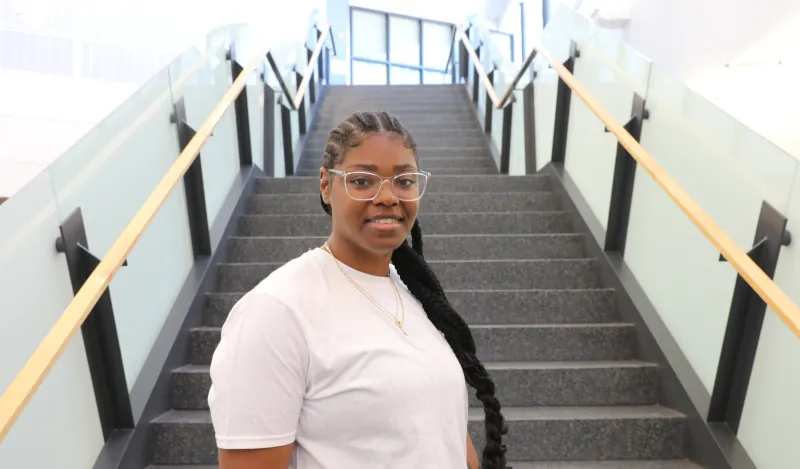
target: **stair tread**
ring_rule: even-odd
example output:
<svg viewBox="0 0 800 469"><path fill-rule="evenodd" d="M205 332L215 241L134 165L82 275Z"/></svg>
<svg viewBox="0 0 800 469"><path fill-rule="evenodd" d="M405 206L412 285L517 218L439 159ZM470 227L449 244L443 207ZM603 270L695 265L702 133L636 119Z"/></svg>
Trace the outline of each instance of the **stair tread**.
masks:
<svg viewBox="0 0 800 469"><path fill-rule="evenodd" d="M507 464L514 469L702 469L702 467L689 460L683 459L676 459L674 460L635 460L613 461L538 461L534 462L516 461L508 461ZM145 469L218 469L218 465L151 465Z"/></svg>
<svg viewBox="0 0 800 469"><path fill-rule="evenodd" d="M536 420L587 420L610 419L680 419L686 417L681 413L659 405L641 406L616 405L612 406L537 406L533 407L515 406L507 406L503 408L503 414L507 421ZM211 424L210 410L188 410L170 409L157 417L151 422L161 424L185 423L204 424ZM469 421L483 421L485 417L483 408L470 406L468 414Z"/></svg>
<svg viewBox="0 0 800 469"><path fill-rule="evenodd" d="M644 406L616 405L614 406L552 406L518 407L511 406L503 407L503 414L507 421L534 420L584 420L607 419L639 419L646 418L650 419L661 418L677 419L686 417L681 413L662 406ZM469 412L469 421L483 421L485 417L484 410L479 407L470 407Z"/></svg>
<svg viewBox="0 0 800 469"><path fill-rule="evenodd" d="M650 368L657 367L658 364L636 360L623 360L615 361L611 360L591 361L577 360L575 361L540 361L518 362L483 362L484 366L488 370L518 371L523 370L572 370L595 369L643 368ZM206 364L187 364L173 370L173 372L190 374L191 373L208 373L210 370L210 365Z"/></svg>
<svg viewBox="0 0 800 469"><path fill-rule="evenodd" d="M563 329L571 328L575 329L586 328L628 328L633 327L632 323L609 321L611 322L570 323L528 324L491 324L469 325L471 329L546 329L558 328ZM217 331L221 329L219 326L197 326L190 329L194 331Z"/></svg>
<svg viewBox="0 0 800 469"><path fill-rule="evenodd" d="M434 234L426 235L424 239L435 238L521 238L526 238L565 237L581 237L586 236L582 233L576 233L561 232L557 233L521 233L517 234L511 233L489 234ZM329 236L300 235L294 236L265 236L261 235L255 236L245 236L235 235L227 239L251 239L280 240L291 239L296 240L305 239L312 240L327 239Z"/></svg>

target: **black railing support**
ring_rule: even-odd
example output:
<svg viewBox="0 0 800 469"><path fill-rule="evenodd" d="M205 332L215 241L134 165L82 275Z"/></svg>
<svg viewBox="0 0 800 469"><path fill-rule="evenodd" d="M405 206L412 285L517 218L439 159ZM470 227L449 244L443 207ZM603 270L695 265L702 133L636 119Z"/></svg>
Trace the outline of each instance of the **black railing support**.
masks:
<svg viewBox="0 0 800 469"><path fill-rule="evenodd" d="M551 162L564 164L565 159L568 133L568 129L571 97L571 88L559 77L557 93L552 150ZM575 59L580 56L575 41L571 41L570 48L570 55L563 65L570 73L574 72Z"/></svg>
<svg viewBox="0 0 800 469"><path fill-rule="evenodd" d="M501 143L500 160L500 172L503 174L508 174L510 167L510 158L511 136L513 112L514 103L509 101L503 109L503 117Z"/></svg>
<svg viewBox="0 0 800 469"><path fill-rule="evenodd" d="M524 134L525 150L525 170L526 174L533 174L537 172L536 157L535 124L534 90L533 81L531 81L525 87L523 91Z"/></svg>
<svg viewBox="0 0 800 469"><path fill-rule="evenodd" d="M494 104L490 97L488 88L485 93L485 103L484 130L486 134L491 134L492 128L493 118ZM494 81L494 70L487 73L487 76L489 81L493 87Z"/></svg>
<svg viewBox="0 0 800 469"><path fill-rule="evenodd" d="M244 86L234 102L234 111L236 123L239 157L241 166L251 166L253 161L247 95L247 86ZM232 46L228 54L228 57L231 63L231 71L232 81L235 81L239 75L243 72L243 68L237 59L235 48Z"/></svg>
<svg viewBox="0 0 800 469"><path fill-rule="evenodd" d="M263 83L264 93L264 103L263 108L264 112L263 123L264 127L263 132L263 156L264 160L263 165L263 170L266 176L271 177L275 176L274 164L275 166L275 91L267 84Z"/></svg>
<svg viewBox="0 0 800 469"><path fill-rule="evenodd" d="M307 133L306 122L306 117L305 94L303 98L297 107L299 127L299 132L302 136ZM301 83L302 83L304 76L295 69L296 90L299 92Z"/></svg>
<svg viewBox="0 0 800 469"><path fill-rule="evenodd" d="M284 101L290 99L284 95L281 98L281 115L282 137L282 141L284 152L284 159L285 175L290 176L294 175L294 166L293 147L291 127L291 110Z"/></svg>
<svg viewBox="0 0 800 469"><path fill-rule="evenodd" d="M708 422L724 423L735 435L738 431L767 305L742 277L737 275L731 305L709 409ZM786 227L787 219L767 202L763 202L755 232L754 245L748 255L770 278L774 277L781 247L790 243L790 237ZM719 261L725 261L722 255Z"/></svg>
<svg viewBox="0 0 800 469"><path fill-rule="evenodd" d="M110 293L108 287L97 302L81 327L81 331L104 439L107 441L115 430L133 429L135 425L124 368ZM60 226L61 235L56 241L56 250L65 254L73 292L77 293L100 262L89 250L81 209L77 207Z"/></svg>
<svg viewBox="0 0 800 469"><path fill-rule="evenodd" d="M479 83L481 79L480 75L478 72L477 66L473 63L473 72L474 70L473 79L473 86L472 95L474 104L477 105L479 97ZM474 50L479 61L480 59L480 46Z"/></svg>
<svg viewBox="0 0 800 469"><path fill-rule="evenodd" d="M604 246L605 251L615 251L623 255L625 247L634 187L634 182L637 165L636 161L619 142L617 147L610 205L607 222L606 234ZM637 142L640 140L643 122L648 116L644 98L634 92L631 117L624 127Z"/></svg>
<svg viewBox="0 0 800 469"><path fill-rule="evenodd" d="M316 85L313 73L309 80L308 86L309 90L309 98L311 105L315 104L316 100ZM307 48L307 63L309 63L313 55L313 50ZM317 68L318 72L322 68Z"/></svg>
<svg viewBox="0 0 800 469"><path fill-rule="evenodd" d="M462 81L466 83L469 77L469 56L466 47L462 41L458 41L459 65L459 74Z"/></svg>
<svg viewBox="0 0 800 469"><path fill-rule="evenodd" d="M195 259L206 256L211 255L211 244L205 197L201 157L199 153L183 178L186 197L187 207L193 251ZM176 124L177 128L178 141L180 150L184 150L196 133L194 129L188 125L184 98L180 98L174 105L174 112L170 117L172 123Z"/></svg>

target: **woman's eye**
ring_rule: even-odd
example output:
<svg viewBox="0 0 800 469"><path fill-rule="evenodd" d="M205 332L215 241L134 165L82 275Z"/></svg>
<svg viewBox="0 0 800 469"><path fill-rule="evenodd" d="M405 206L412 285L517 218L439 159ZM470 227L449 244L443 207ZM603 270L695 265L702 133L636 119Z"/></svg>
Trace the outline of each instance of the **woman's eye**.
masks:
<svg viewBox="0 0 800 469"><path fill-rule="evenodd" d="M369 185L372 183L370 179L366 178L356 178L352 180L352 183L359 186L364 186Z"/></svg>
<svg viewBox="0 0 800 469"><path fill-rule="evenodd" d="M408 187L414 185L415 181L412 179L408 178L404 178L397 181L397 184L404 187Z"/></svg>

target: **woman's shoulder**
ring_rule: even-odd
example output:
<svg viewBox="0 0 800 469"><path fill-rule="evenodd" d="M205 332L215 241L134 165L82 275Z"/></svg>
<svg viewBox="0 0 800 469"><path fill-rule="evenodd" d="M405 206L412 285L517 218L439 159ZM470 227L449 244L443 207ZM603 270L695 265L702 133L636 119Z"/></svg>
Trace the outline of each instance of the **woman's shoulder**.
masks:
<svg viewBox="0 0 800 469"><path fill-rule="evenodd" d="M266 294L283 303L290 309L294 309L324 295L319 295L321 289L326 288L326 283L323 266L322 249L314 248L295 258L273 271L252 290L253 293Z"/></svg>

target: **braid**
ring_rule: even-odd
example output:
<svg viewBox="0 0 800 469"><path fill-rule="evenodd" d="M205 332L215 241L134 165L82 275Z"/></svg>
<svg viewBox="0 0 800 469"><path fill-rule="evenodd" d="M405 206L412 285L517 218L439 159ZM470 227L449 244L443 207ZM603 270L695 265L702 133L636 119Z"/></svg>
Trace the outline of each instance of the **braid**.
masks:
<svg viewBox="0 0 800 469"><path fill-rule="evenodd" d="M484 404L486 441L482 456L481 469L511 469L506 466L506 448L501 439L508 431L499 401L495 396L495 385L484 366L477 357L475 344L470 328L448 301L441 283L423 257L422 231L419 222L415 221L411 232L412 246L406 241L392 253L392 262L400 278L415 298L419 301L431 322L443 335L461 366L467 383L476 390L476 397ZM402 125L398 119L386 112L366 113L359 112L350 116L330 132L323 157L323 167L330 169L343 160L346 150L361 145L365 134L379 133L396 135L402 138L405 146L413 151L416 159L416 145L411 135ZM330 205L324 203L320 195L322 206L326 213L331 214Z"/></svg>

